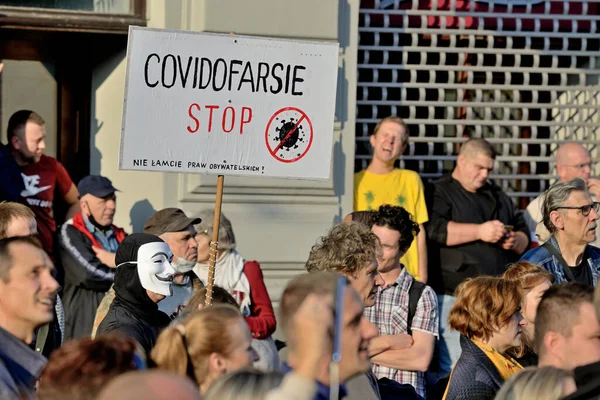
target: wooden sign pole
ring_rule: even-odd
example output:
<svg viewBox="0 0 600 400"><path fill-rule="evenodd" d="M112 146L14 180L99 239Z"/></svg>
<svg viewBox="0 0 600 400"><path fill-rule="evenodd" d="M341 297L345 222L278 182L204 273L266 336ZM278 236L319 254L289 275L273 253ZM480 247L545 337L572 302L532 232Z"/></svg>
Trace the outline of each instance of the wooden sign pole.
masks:
<svg viewBox="0 0 600 400"><path fill-rule="evenodd" d="M224 180L224 175L218 175L217 184L217 188L214 212L213 229L212 239L210 244L209 257L209 268L206 287L205 306L210 306L212 303L212 298L214 283L215 272L218 249L218 239L220 223L222 201ZM230 32L231 35L235 35L235 32Z"/></svg>
<svg viewBox="0 0 600 400"><path fill-rule="evenodd" d="M217 184L217 188L214 214L212 238L210 245L208 277L206 287L205 306L210 306L212 302L212 298L214 282L216 264L218 248L218 242L220 222L223 191L224 179L224 175L218 175Z"/></svg>

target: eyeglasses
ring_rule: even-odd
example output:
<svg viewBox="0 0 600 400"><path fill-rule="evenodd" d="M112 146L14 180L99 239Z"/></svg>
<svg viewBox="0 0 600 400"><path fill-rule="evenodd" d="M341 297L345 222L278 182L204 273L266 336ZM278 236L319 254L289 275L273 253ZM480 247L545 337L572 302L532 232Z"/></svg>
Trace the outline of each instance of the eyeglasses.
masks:
<svg viewBox="0 0 600 400"><path fill-rule="evenodd" d="M588 163L584 163L580 164L570 165L568 166L581 170L587 167L591 169L595 162L590 162Z"/></svg>
<svg viewBox="0 0 600 400"><path fill-rule="evenodd" d="M565 206L555 208L557 209L567 209L580 210L583 216L588 216L593 208L594 210L597 214L600 209L600 203L598 202L594 202L591 204L577 207L573 206Z"/></svg>

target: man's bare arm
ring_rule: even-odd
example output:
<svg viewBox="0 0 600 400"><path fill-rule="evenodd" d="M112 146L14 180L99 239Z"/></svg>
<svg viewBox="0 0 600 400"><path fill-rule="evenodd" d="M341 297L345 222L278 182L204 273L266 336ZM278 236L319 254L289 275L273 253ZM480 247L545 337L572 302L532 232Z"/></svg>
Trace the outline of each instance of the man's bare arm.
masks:
<svg viewBox="0 0 600 400"><path fill-rule="evenodd" d="M73 183L71 187L64 197L64 201L70 206L65 217L65 221L73 217L80 212L79 197L79 193L77 188Z"/></svg>
<svg viewBox="0 0 600 400"><path fill-rule="evenodd" d="M376 364L404 371L419 371L424 372L428 369L434 352L435 338L433 334L415 330L412 334L414 344L409 348L401 350L387 350L371 358L371 361Z"/></svg>
<svg viewBox="0 0 600 400"><path fill-rule="evenodd" d="M413 344L413 339L411 335L405 334L399 334L395 335L381 335L374 338L370 341L368 350L369 352L369 356L372 357L381 353L385 351L394 349L395 350L405 349L411 347Z"/></svg>

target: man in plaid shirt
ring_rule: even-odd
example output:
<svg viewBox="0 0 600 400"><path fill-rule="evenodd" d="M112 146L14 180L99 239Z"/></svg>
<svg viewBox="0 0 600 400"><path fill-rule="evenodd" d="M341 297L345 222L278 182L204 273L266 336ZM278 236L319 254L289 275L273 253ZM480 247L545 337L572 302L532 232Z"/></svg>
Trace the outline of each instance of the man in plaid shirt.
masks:
<svg viewBox="0 0 600 400"><path fill-rule="evenodd" d="M375 298L374 307L365 308L364 314L379 330L380 336L372 340L369 348L374 373L378 379L386 377L399 383L412 385L420 396L425 397L425 374L432 359L438 328L437 296L431 287L425 287L418 301L416 310L411 326L413 345L408 348L399 349L395 344L404 341L408 332L407 323L409 304L409 291L414 279L400 262L400 258L409 247L419 231L419 227L403 207L384 205L373 215L373 224L372 231L379 237L383 250L383 255L378 261L378 270L385 282L385 286L379 286Z"/></svg>

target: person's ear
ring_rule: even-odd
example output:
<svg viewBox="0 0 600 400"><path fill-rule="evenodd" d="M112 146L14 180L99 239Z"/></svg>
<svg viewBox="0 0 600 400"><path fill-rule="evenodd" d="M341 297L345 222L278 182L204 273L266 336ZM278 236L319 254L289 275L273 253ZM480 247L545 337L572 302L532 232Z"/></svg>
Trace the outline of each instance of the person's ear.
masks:
<svg viewBox="0 0 600 400"><path fill-rule="evenodd" d="M543 342L546 352L551 355L555 358L562 359L564 343L563 337L559 333L550 331L544 335Z"/></svg>
<svg viewBox="0 0 600 400"><path fill-rule="evenodd" d="M91 213L91 211L89 207L89 203L85 199L81 198L79 201L81 210L85 216L89 216Z"/></svg>
<svg viewBox="0 0 600 400"><path fill-rule="evenodd" d="M16 150L20 150L21 146L21 142L18 136L16 135L12 137L11 138L11 143L12 147Z"/></svg>
<svg viewBox="0 0 600 400"><path fill-rule="evenodd" d="M209 359L210 373L217 377L223 375L227 372L226 363L224 359L220 354L214 352L210 354Z"/></svg>
<svg viewBox="0 0 600 400"><path fill-rule="evenodd" d="M371 136L370 134L369 141L370 143L373 148L375 147L376 138L376 134L372 134Z"/></svg>
<svg viewBox="0 0 600 400"><path fill-rule="evenodd" d="M556 228L556 229L561 230L564 228L564 219L563 215L558 211L560 210L555 210L550 213L550 220L552 223Z"/></svg>

